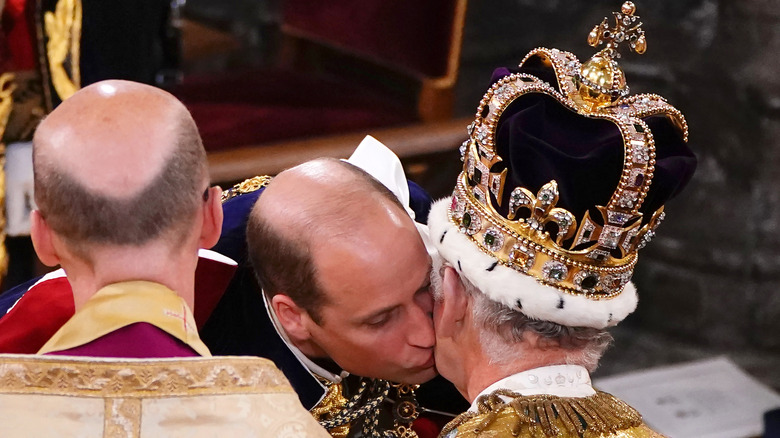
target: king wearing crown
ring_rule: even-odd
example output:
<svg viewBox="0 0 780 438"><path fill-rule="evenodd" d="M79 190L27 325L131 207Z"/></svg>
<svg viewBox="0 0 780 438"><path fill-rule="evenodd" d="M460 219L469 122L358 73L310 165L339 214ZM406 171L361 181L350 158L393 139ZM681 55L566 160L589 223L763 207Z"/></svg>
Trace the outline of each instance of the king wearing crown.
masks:
<svg viewBox="0 0 780 438"><path fill-rule="evenodd" d="M592 30L587 42L602 49L584 64L569 52L543 48L532 49L515 71L500 69L494 73L493 84L482 99L461 149L464 165L451 198L435 203L429 216L430 233L439 253L438 268L434 268L436 349L437 368L472 404L470 409L450 423L441 434L448 437L499 436L528 437L657 437L635 410L617 398L592 388L589 375L612 339L605 329L620 322L637 307L637 291L630 281L640 250L651 240L664 216L663 204L682 190L694 172L696 159L687 146L688 129L684 116L657 94L630 95L625 76L617 63L620 47L643 53L648 45L633 3L625 2L612 23L606 19Z"/></svg>

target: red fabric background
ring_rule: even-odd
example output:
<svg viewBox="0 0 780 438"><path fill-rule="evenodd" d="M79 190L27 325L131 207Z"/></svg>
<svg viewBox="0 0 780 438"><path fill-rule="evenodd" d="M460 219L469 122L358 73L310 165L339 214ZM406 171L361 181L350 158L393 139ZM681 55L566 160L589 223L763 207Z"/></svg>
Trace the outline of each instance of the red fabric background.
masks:
<svg viewBox="0 0 780 438"><path fill-rule="evenodd" d="M285 25L313 37L348 49L402 66L409 70L429 76L443 76L446 72L446 63L450 45L452 21L454 12L454 0L327 0L284 0L283 21Z"/></svg>

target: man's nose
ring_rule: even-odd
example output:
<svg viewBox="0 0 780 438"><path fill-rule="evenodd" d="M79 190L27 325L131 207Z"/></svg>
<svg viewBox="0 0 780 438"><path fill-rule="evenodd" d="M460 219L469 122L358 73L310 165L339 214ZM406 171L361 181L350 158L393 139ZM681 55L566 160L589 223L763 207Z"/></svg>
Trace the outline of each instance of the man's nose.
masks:
<svg viewBox="0 0 780 438"><path fill-rule="evenodd" d="M435 336L433 328L433 321L430 313L420 308L416 308L412 313L412 319L408 327L408 341L410 345L422 348L432 348L435 344Z"/></svg>

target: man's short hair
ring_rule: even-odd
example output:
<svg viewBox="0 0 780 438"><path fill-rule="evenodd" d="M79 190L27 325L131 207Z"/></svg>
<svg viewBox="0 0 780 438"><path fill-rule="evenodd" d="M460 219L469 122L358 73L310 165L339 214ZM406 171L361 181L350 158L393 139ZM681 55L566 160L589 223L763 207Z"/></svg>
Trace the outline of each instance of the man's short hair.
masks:
<svg viewBox="0 0 780 438"><path fill-rule="evenodd" d="M281 293L290 297L297 306L305 310L316 324L320 324L322 320L320 312L322 305L328 301L317 278L316 269L310 248L313 238L317 235L333 235L344 232L344 224L362 215L359 194L374 193L391 202L403 211L403 206L393 192L365 171L345 161L329 158L319 158L309 163L331 163L339 166L355 177L349 184L345 184L342 192L307 206L307 216L301 229L287 230L280 229L278 223L275 225L259 210L250 215L247 230L248 253L258 281L263 291L269 298Z"/></svg>
<svg viewBox="0 0 780 438"><path fill-rule="evenodd" d="M461 275L460 279L466 291L472 299L472 312L474 324L479 330L481 347L492 363L507 363L515 359L513 345L522 342L524 333L529 332L537 334L540 338L556 342L565 353L567 364L580 365L591 371L595 370L602 355L614 339L606 330L587 327L571 327L551 322L530 318L521 312L510 308L503 304L493 300L483 293L466 278ZM432 282L435 299L441 300L442 282L441 269L433 269L432 274Z"/></svg>
<svg viewBox="0 0 780 438"><path fill-rule="evenodd" d="M134 196L122 199L93 192L46 158L34 154L34 187L36 202L42 215L51 229L62 236L75 252L83 258L86 254L86 246L92 244L105 244L138 246L169 233L171 239L178 239L189 229L200 202L203 202L203 185L207 175L205 151L196 127L188 114L183 114L178 122L176 142L164 166L156 177Z"/></svg>

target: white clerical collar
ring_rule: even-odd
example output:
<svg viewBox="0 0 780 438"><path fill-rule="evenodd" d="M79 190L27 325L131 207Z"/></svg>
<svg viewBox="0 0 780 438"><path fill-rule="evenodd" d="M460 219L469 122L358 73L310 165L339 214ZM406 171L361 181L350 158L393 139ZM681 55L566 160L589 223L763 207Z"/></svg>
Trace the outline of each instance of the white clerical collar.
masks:
<svg viewBox="0 0 780 438"><path fill-rule="evenodd" d="M584 367L576 365L556 365L532 369L506 377L492 384L483 390L474 400L469 410L475 412L477 411L477 400L480 396L489 394L499 389L507 389L526 396L535 395L552 395L562 397L586 397L596 394L591 384L591 380L588 372Z"/></svg>
<svg viewBox="0 0 780 438"><path fill-rule="evenodd" d="M277 317L264 292L261 293L268 314L278 334L282 339L290 350L304 367L311 373L334 383L339 383L350 374L344 371L337 375L316 364L304 354L290 340L284 329L279 322ZM325 385L319 384L325 389Z"/></svg>

